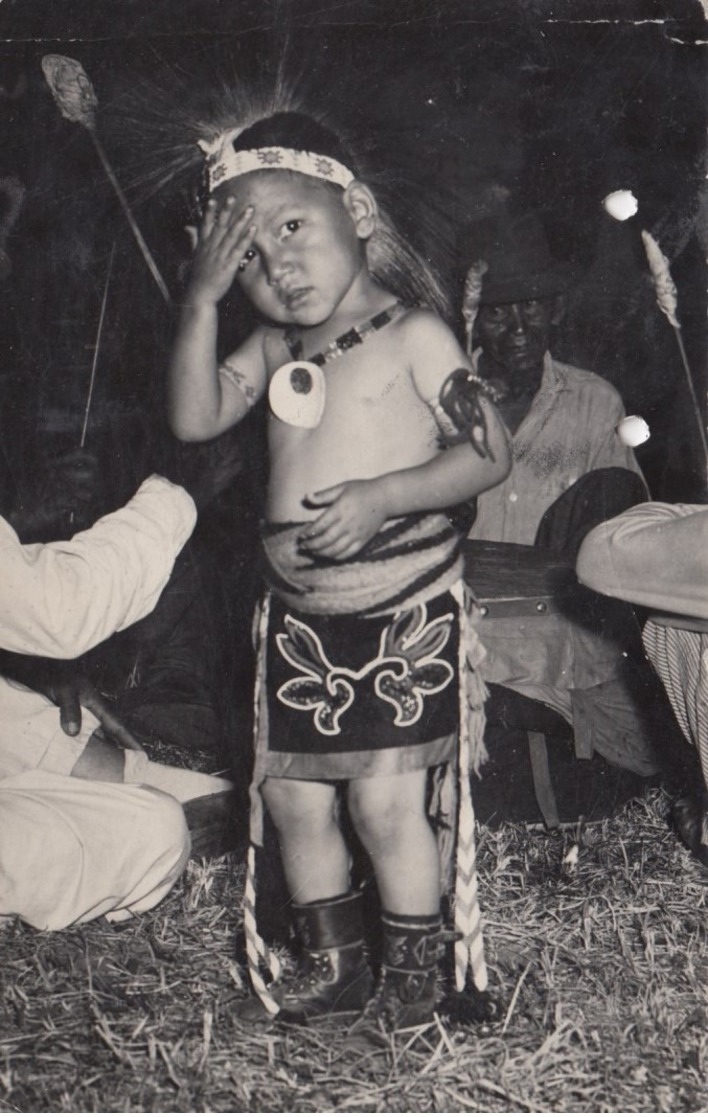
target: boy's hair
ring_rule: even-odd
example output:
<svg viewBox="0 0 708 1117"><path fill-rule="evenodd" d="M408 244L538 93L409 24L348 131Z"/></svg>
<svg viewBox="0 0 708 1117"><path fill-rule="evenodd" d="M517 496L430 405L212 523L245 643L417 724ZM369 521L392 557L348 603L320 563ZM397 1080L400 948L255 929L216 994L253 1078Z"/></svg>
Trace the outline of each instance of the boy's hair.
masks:
<svg viewBox="0 0 708 1117"><path fill-rule="evenodd" d="M329 157L349 168L356 177L358 173L354 158L336 134L314 118L301 112L279 112L256 122L239 133L232 143L236 151L270 147L292 148Z"/></svg>

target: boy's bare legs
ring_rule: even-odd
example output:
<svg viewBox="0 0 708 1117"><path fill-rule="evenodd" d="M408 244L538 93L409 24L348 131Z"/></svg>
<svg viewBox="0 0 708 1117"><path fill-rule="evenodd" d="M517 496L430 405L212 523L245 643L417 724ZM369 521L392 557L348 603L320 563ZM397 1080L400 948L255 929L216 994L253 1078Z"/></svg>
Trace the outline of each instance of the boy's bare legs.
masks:
<svg viewBox="0 0 708 1117"><path fill-rule="evenodd" d="M437 845L425 812L426 771L355 780L349 783L349 805L353 823L372 860L383 908L384 950L379 985L374 993L363 947L360 895L350 892L350 858L335 814L336 792L333 785L319 782L268 778L262 793L279 835L284 870L293 899L293 916L304 950L303 974L272 988L284 1020L300 1022L343 1013L362 1012L351 1036L355 1045L370 1046L372 1033L379 1038L381 1025L391 1028L412 1026L431 1020L435 1002L435 975L440 926L440 875ZM239 1013L245 1019L257 1020L263 1013L261 1003L252 998Z"/></svg>
<svg viewBox="0 0 708 1117"><path fill-rule="evenodd" d="M427 772L423 770L387 777L380 776L352 781L349 787L349 806L354 825L373 862L382 908L383 937L381 966L375 991L349 1033L345 1046L354 1050L366 1052L386 1046L391 1032L428 1023L432 1020L436 1001L436 975L441 923L440 914L440 873L437 843L427 819L425 807Z"/></svg>
<svg viewBox="0 0 708 1117"><path fill-rule="evenodd" d="M335 808L336 791L333 785L319 782L271 778L263 784L263 796L278 833L284 871L293 900L298 904L305 904L347 893L350 886L350 857L336 819Z"/></svg>
<svg viewBox="0 0 708 1117"><path fill-rule="evenodd" d="M349 785L348 801L350 813L357 833L373 863L382 906L385 911L402 914L433 915L440 911L440 867L437 843L428 821L425 806L427 770L390 776L379 776L352 780Z"/></svg>
<svg viewBox="0 0 708 1117"><path fill-rule="evenodd" d="M361 895L350 891L350 858L338 825L335 811L336 795L334 786L323 782L271 778L263 784L262 793L278 833L283 867L293 901L292 910L294 926L302 947L302 965L296 975L271 985L271 995L277 1000L282 1020L299 1023L340 1015L349 1016L359 1013L369 1000L372 989L372 978L364 953ZM238 1013L241 1019L254 1022L268 1017L260 1001L257 997L243 1003Z"/></svg>

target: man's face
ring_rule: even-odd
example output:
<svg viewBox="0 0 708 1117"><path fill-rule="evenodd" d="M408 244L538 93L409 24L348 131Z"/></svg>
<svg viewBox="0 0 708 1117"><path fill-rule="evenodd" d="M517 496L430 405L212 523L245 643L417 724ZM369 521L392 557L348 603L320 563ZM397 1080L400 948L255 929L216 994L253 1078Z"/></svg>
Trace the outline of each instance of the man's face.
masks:
<svg viewBox="0 0 708 1117"><path fill-rule="evenodd" d="M500 373L510 380L534 379L542 371L544 355L548 347L550 330L556 316L557 297L534 299L518 302L482 306L479 311L477 325L480 342L486 359L499 367Z"/></svg>

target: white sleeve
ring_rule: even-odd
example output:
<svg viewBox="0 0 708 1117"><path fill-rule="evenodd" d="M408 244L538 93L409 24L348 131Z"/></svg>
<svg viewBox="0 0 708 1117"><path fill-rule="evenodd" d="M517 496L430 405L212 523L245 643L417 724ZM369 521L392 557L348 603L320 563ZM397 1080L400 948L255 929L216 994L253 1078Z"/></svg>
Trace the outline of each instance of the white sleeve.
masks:
<svg viewBox="0 0 708 1117"><path fill-rule="evenodd" d="M662 610L708 619L708 506L650 502L638 505L593 529L584 540L577 559L577 571L580 581L599 592L657 610Z"/></svg>
<svg viewBox="0 0 708 1117"><path fill-rule="evenodd" d="M147 479L126 506L100 519L95 525L66 542L22 545L10 525L0 517L0 646L10 651L59 658L75 658L114 633L142 618L153 609L171 573L175 559L193 530L197 514L192 500L183 489L155 475Z"/></svg>

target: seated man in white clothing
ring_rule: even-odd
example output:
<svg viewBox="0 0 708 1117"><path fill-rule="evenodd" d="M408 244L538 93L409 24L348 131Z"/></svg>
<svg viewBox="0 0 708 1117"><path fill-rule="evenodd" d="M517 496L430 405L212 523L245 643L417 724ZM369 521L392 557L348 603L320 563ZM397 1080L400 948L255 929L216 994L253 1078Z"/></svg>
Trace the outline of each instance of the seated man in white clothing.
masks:
<svg viewBox="0 0 708 1117"><path fill-rule="evenodd" d="M470 539L547 547L573 561L583 534L592 526L649 495L632 450L624 446L615 430L625 411L615 387L596 374L555 361L549 350L553 329L560 319L563 295L569 280L567 269L552 258L541 223L533 216L506 217L487 222L472 242L467 259L485 262L476 326L475 368L502 392L497 407L507 427L512 447L512 469L505 481L477 498L477 515L469 534ZM511 709L509 691L544 704L572 725L577 756L590 758L596 751L613 765L644 777L656 773L660 765L648 737L641 701L634 695L621 623L609 616L595 617L592 601L574 613L527 617L503 616L481 622L480 635L489 655L481 669L487 681L506 688L499 701ZM494 717L495 687L489 713Z"/></svg>
<svg viewBox="0 0 708 1117"><path fill-rule="evenodd" d="M674 803L673 814L678 832L696 858L708 868L708 508L704 505L653 503L641 504L599 526L587 535L578 555L577 570L581 581L599 592L646 607L651 611L643 629L644 648L661 678L678 721L687 740L696 748L702 771L702 786L700 780Z"/></svg>
<svg viewBox="0 0 708 1117"><path fill-rule="evenodd" d="M127 743L131 731L148 740L160 739L183 749L189 764L192 751L213 753L215 761L227 763L226 752L233 738L233 727L226 725L228 671L233 659L223 653L224 642L230 635L221 617L222 595L219 564L214 553L209 521L180 555L154 612L79 660L58 662L31 656L0 653L0 672L52 697L62 707L62 726L71 733L80 721L79 690L83 707L101 709L105 725L106 707L94 684L115 697L115 712L123 717L123 725L111 718L112 734ZM7 442L0 453L0 510L24 544L67 539L102 515L119 506L132 490L121 483L122 500L111 487L105 448L100 456L85 449L64 449L76 418L70 413L51 408L36 415L37 430L30 428L24 441L32 447L15 467ZM159 454L171 477L186 486L204 512L231 484L243 461L240 446L233 438L226 444L222 439L186 453L169 445ZM247 636L239 646L248 657ZM246 632L250 626L247 620L240 628Z"/></svg>
<svg viewBox="0 0 708 1117"><path fill-rule="evenodd" d="M124 918L131 912L149 909L163 897L179 876L189 854L189 834L179 802L231 786L225 781L152 763L141 751L122 751L100 738L98 718L84 709L80 733L70 737L61 730L57 708L41 695L0 676L0 918L18 916L39 929L57 929L101 915ZM22 546L10 523L0 517L0 646L8 651L57 658L73 658L150 612L168 580L175 559L194 527L196 506L184 490L161 478L149 478L128 504L66 542Z"/></svg>

